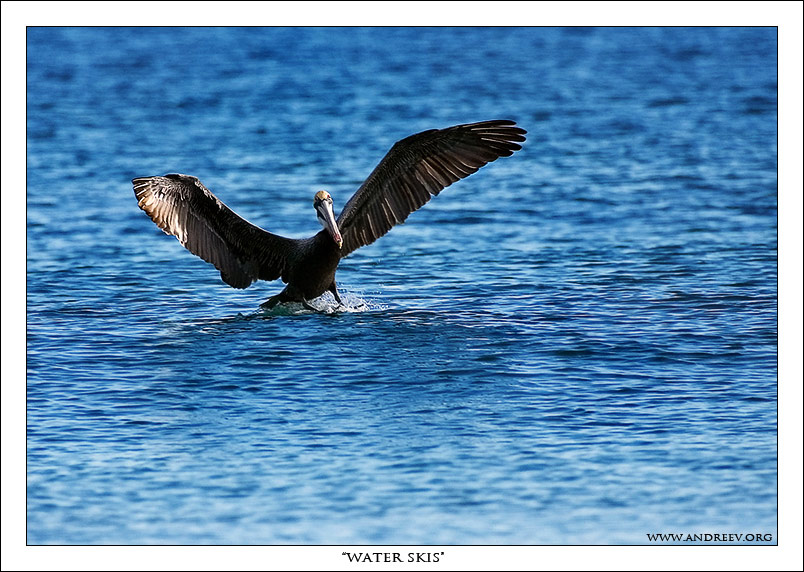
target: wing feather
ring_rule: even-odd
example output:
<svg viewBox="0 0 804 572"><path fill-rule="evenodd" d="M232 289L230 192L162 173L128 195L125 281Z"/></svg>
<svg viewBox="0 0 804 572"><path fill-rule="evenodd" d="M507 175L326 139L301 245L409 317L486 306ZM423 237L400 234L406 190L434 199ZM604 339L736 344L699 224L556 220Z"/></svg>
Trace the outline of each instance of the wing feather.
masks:
<svg viewBox="0 0 804 572"><path fill-rule="evenodd" d="M246 221L225 205L195 177L181 174L170 174L163 176L135 178L132 182L139 206L165 234L174 235L184 247L218 269L224 282L236 288L245 288L258 279L273 280L283 276L291 263L300 241L289 239L272 234Z"/></svg>
<svg viewBox="0 0 804 572"><path fill-rule="evenodd" d="M518 144L524 141L526 132L510 120L493 120L476 123L459 125L439 130L429 130L408 137L396 143L344 207L337 221L344 242L340 255L345 256L362 246L372 243L448 186L500 157L509 156L522 147Z"/></svg>

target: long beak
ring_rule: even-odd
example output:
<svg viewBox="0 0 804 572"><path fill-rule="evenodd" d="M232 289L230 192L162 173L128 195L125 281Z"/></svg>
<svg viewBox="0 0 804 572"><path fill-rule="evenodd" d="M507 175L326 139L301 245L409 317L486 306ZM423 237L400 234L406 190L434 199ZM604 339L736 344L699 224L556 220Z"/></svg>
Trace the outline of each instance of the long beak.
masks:
<svg viewBox="0 0 804 572"><path fill-rule="evenodd" d="M318 217L324 227L331 235L333 239L341 249L343 243L332 208L331 202L327 201L323 201L315 208L318 212Z"/></svg>

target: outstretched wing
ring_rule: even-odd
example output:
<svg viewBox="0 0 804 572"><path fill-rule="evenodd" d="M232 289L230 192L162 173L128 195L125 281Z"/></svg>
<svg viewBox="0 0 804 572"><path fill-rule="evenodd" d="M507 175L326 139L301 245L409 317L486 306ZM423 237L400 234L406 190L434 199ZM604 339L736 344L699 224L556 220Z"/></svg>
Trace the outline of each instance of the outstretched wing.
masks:
<svg viewBox="0 0 804 572"><path fill-rule="evenodd" d="M395 225L404 221L408 215L422 206L447 186L475 172L481 167L503 156L509 156L522 147L517 142L525 141L525 131L509 120L494 120L461 125L439 130L429 130L408 137L396 143L344 207L337 221L343 240L340 256L345 256L361 246L370 244L385 234Z"/></svg>
<svg viewBox="0 0 804 572"><path fill-rule="evenodd" d="M246 221L231 210L208 190L196 177L180 174L169 174L164 176L136 178L132 181L139 207L166 233L177 237L180 243L191 252L215 266L220 272L223 281L235 288L245 288L258 279L273 280L283 275L298 241L274 235Z"/></svg>

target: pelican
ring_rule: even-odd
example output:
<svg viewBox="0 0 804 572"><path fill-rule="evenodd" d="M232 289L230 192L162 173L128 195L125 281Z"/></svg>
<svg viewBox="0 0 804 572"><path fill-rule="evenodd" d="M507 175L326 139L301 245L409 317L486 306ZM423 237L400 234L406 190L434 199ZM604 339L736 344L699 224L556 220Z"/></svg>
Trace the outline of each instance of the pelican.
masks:
<svg viewBox="0 0 804 572"><path fill-rule="evenodd" d="M331 194L324 190L316 192L313 204L323 229L308 239L290 239L266 231L246 221L229 208L194 176L179 174L134 178L132 182L138 205L162 231L177 238L184 247L219 270L223 281L234 288L245 289L257 280L271 281L281 278L287 286L260 306L267 310L282 302L300 302L306 309L317 310L308 303L329 290L339 305L343 306L334 277L340 260L362 246L371 244L452 183L468 176L487 164L520 149L526 132L510 120L493 120L423 131L398 141L391 149L345 205L336 220Z"/></svg>

